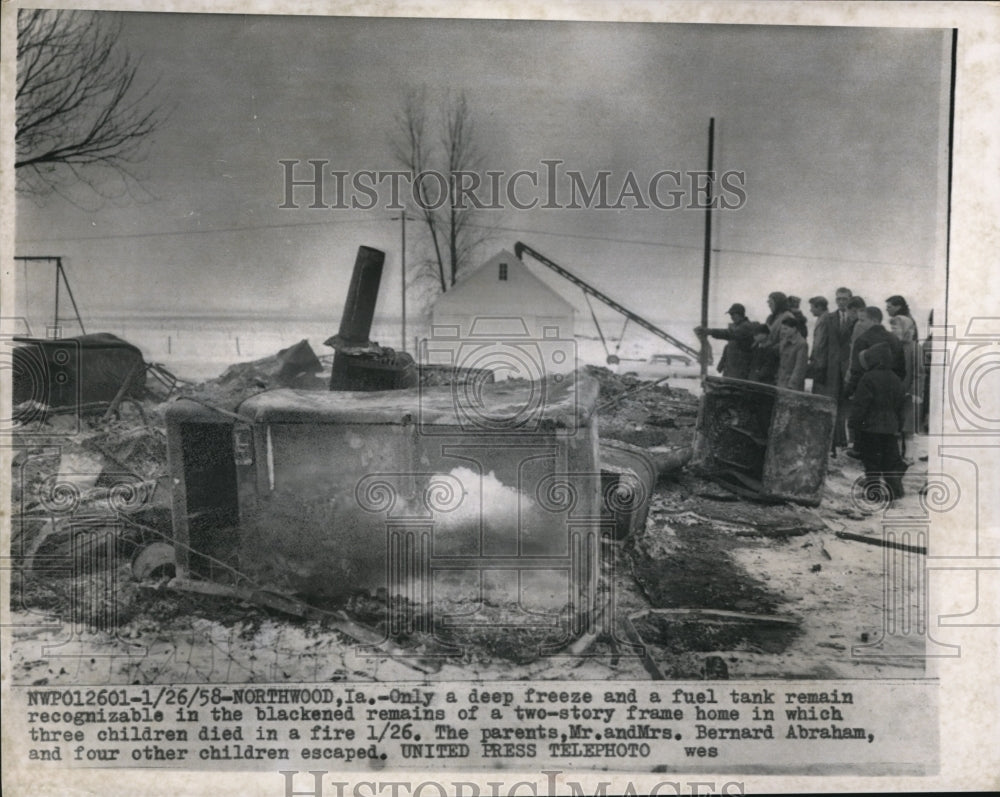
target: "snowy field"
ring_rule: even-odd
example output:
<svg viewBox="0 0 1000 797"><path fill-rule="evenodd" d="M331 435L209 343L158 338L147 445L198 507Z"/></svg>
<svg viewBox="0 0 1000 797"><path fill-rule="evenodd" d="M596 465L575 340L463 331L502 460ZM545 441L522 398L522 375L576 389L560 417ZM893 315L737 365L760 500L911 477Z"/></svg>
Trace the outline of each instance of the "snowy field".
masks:
<svg viewBox="0 0 1000 797"><path fill-rule="evenodd" d="M110 332L139 347L147 362L161 363L181 379L200 381L216 377L231 364L266 357L306 338L318 356L330 355L334 351L323 342L338 331L339 319L235 316L224 317L206 316L121 315L88 318L88 332ZM631 325L621 342L615 336L606 339L607 351L591 325L576 337L577 364L604 366L619 374L633 372L643 379L670 378L673 384L697 391L699 370L697 363L685 364L677 358L686 356L668 342ZM399 350L402 340L402 329L398 319L377 320L372 328L371 339ZM407 327L407 351L418 357L430 330L425 323L417 325L411 321ZM696 322L661 324L671 335L693 347L697 347L697 340L691 331ZM618 357L619 362L610 366L607 362L609 352ZM716 360L721 356L721 342L716 342L714 349ZM614 322L611 329L620 330L620 322ZM665 356L675 357L669 364ZM716 373L713 365L708 373Z"/></svg>

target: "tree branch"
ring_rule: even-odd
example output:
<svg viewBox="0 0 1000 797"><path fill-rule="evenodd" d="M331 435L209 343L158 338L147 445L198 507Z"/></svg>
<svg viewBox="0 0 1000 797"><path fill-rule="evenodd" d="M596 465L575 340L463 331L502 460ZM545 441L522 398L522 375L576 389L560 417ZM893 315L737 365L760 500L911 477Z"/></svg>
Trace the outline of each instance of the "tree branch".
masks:
<svg viewBox="0 0 1000 797"><path fill-rule="evenodd" d="M138 63L119 46L121 27L119 18L102 14L34 9L19 11L18 18L15 159L19 192L40 196L55 191L70 182L82 182L101 194L92 176L81 180L82 168L103 167L113 170L122 180L135 179L129 167L145 158L147 142L164 120L162 109L151 101L155 82L144 89L137 88Z"/></svg>

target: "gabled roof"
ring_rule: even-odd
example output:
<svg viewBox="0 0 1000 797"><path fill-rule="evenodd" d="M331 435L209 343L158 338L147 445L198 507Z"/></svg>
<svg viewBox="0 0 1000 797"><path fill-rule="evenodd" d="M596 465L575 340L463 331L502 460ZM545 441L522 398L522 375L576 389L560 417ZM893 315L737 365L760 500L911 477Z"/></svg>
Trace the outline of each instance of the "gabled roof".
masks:
<svg viewBox="0 0 1000 797"><path fill-rule="evenodd" d="M434 307L435 311L447 313L463 313L474 312L495 315L531 315L572 316L575 308L565 298L537 277L510 250L502 250L448 291L437 298ZM498 279L500 264L507 264L507 280Z"/></svg>

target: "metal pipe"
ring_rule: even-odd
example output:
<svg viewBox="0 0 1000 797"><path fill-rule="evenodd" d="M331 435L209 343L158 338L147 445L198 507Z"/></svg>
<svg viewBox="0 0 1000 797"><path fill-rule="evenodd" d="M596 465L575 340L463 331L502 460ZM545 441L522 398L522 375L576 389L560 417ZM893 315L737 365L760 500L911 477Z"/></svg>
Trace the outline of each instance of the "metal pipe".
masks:
<svg viewBox="0 0 1000 797"><path fill-rule="evenodd" d="M62 275L63 282L73 307L76 318L82 334L87 334L73 294L72 290L61 261L61 257L57 259L58 267Z"/></svg>
<svg viewBox="0 0 1000 797"><path fill-rule="evenodd" d="M368 343L386 254L380 250L365 246L360 246L358 252L345 304L338 335L339 339L344 343L362 345Z"/></svg>

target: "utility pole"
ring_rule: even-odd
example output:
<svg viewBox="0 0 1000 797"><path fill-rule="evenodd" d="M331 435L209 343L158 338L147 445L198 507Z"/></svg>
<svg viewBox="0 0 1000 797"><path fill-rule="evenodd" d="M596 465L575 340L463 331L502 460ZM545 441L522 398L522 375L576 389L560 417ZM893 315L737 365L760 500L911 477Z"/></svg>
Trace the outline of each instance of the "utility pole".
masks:
<svg viewBox="0 0 1000 797"><path fill-rule="evenodd" d="M707 190L707 198L705 228L703 272L701 307L701 329L708 329L708 311L711 256L711 233L713 194L714 176L713 172L714 162L714 134L715 120L712 116L709 127L708 158L707 170L709 175ZM706 377L708 364L708 343L707 336L703 336L701 343L701 365L700 372L702 380Z"/></svg>
<svg viewBox="0 0 1000 797"><path fill-rule="evenodd" d="M405 352L407 343L406 324L406 216L404 210L401 214L401 319L401 351Z"/></svg>
<svg viewBox="0 0 1000 797"><path fill-rule="evenodd" d="M404 210L399 217L389 217L393 221L397 219L401 221L401 259L400 257L401 269L400 285L401 293L401 347L400 351L406 351L407 342L406 325L406 215Z"/></svg>

